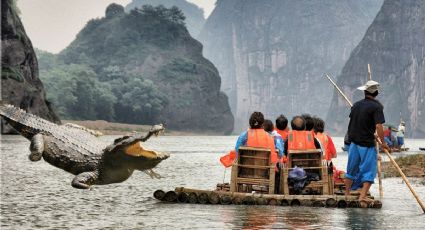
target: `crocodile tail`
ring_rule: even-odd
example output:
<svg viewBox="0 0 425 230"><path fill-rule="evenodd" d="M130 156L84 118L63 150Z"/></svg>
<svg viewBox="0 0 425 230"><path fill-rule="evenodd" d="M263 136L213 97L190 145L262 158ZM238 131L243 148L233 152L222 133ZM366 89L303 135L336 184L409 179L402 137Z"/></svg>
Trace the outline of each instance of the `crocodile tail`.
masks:
<svg viewBox="0 0 425 230"><path fill-rule="evenodd" d="M7 122L10 125L23 135L26 137L32 135L36 133L40 130L44 130L47 126L46 124L51 122L45 121L45 120L27 112L13 105L4 103L0 103L0 114ZM29 135L24 135L24 131Z"/></svg>
<svg viewBox="0 0 425 230"><path fill-rule="evenodd" d="M1 102L0 103L0 115L4 117L8 118L12 120L17 121L23 117L26 116L35 116L33 115L28 113L24 110L11 104L4 103L3 101Z"/></svg>
<svg viewBox="0 0 425 230"><path fill-rule="evenodd" d="M15 117L17 113L20 109L15 107L15 106L8 104L7 105L4 101L0 101L0 115L7 118L13 119L14 115Z"/></svg>
<svg viewBox="0 0 425 230"><path fill-rule="evenodd" d="M34 120L43 120L43 119L37 116L27 112L24 110L20 108L10 104L0 103L0 115L14 121L19 122L23 124L26 124L30 122L34 122Z"/></svg>

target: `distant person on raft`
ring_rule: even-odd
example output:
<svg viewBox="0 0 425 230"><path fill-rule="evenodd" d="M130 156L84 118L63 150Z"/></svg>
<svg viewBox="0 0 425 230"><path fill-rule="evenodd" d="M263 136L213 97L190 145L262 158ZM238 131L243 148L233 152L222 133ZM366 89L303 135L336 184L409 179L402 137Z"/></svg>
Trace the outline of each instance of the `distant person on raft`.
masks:
<svg viewBox="0 0 425 230"><path fill-rule="evenodd" d="M384 140L384 136L383 125L385 122L382 103L375 99L378 94L378 89L379 83L375 81L369 81L364 85L356 89L364 91L365 98L355 103L351 109L350 120L348 127L348 131L349 139L351 142L348 152L348 159L346 177L344 182L346 187L345 195L350 195L350 191L353 184L353 180L359 180L363 185L360 193L359 200L369 203L374 201L366 197L366 196L370 188L374 181L377 171L377 155L375 145L375 131L377 132L378 136L382 143L382 147L389 151L389 147Z"/></svg>
<svg viewBox="0 0 425 230"><path fill-rule="evenodd" d="M405 128L405 122L403 121L401 121L399 126L398 127L397 135L397 139L400 150L402 149L400 148L402 148L404 144Z"/></svg>

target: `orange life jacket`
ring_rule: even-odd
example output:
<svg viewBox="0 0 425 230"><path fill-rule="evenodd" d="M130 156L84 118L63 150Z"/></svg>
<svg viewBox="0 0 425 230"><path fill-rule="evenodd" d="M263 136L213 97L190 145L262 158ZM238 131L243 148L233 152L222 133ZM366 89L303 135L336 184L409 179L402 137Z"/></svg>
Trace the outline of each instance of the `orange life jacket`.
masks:
<svg viewBox="0 0 425 230"><path fill-rule="evenodd" d="M271 150L271 157L270 159L271 163L277 163L278 158L277 155L275 148L274 140L273 136L272 136L262 129L249 129L247 132L247 146L252 147L267 148Z"/></svg>
<svg viewBox="0 0 425 230"><path fill-rule="evenodd" d="M288 131L284 130L275 129L276 132L281 135L281 136L283 140L283 141L287 141L286 140L288 137Z"/></svg>
<svg viewBox="0 0 425 230"><path fill-rule="evenodd" d="M288 150L301 150L312 149L316 149L314 141L314 136L312 131L303 131L291 130L288 135Z"/></svg>
<svg viewBox="0 0 425 230"><path fill-rule="evenodd" d="M331 160L332 156L329 154L331 154L328 148L329 141L327 135L323 133L318 132L313 136L318 139L318 140L321 144L324 158L326 160Z"/></svg>

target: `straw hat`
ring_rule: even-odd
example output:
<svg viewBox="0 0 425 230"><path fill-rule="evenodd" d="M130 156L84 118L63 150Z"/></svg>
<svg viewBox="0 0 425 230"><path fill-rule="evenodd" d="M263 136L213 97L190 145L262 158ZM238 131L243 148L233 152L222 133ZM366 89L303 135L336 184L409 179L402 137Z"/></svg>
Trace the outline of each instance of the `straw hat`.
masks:
<svg viewBox="0 0 425 230"><path fill-rule="evenodd" d="M369 81L367 81L366 84L357 88L359 90L366 91L370 93L373 93L377 91L378 89L379 83L375 81L371 80Z"/></svg>

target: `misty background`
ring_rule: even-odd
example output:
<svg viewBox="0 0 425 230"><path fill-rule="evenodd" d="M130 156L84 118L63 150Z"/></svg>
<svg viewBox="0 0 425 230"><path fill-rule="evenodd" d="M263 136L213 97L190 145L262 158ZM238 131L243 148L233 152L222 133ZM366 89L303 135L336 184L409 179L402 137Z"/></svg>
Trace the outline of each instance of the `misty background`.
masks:
<svg viewBox="0 0 425 230"><path fill-rule="evenodd" d="M5 16L2 22L2 97L11 103L52 121L67 120L94 120L138 124L166 123L170 129L223 134L238 133L247 128L249 115L254 111L262 111L271 121L281 113L289 117L306 113L326 119L326 128L332 135L343 135L347 127L349 109L346 103L324 76L329 74L353 102L364 97L356 88L367 81L367 64L372 65L372 79L382 83L378 99L383 103L387 123L396 126L402 120L406 122L408 137L425 137L425 131L425 25L425 2L413 0L404 1L374 0L268 1L208 0L89 0L65 1L7 0L13 7L1 11Z"/></svg>
<svg viewBox="0 0 425 230"><path fill-rule="evenodd" d="M111 3L116 3L124 6L132 2L129 0L74 0L70 1L46 0L18 0L17 5L21 13L20 15L26 31L34 46L39 49L53 53L57 53L66 47L74 40L76 35L85 25L91 19L101 17L104 15L105 8ZM203 9L204 16L206 19L214 8L215 0L187 0Z"/></svg>

